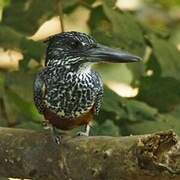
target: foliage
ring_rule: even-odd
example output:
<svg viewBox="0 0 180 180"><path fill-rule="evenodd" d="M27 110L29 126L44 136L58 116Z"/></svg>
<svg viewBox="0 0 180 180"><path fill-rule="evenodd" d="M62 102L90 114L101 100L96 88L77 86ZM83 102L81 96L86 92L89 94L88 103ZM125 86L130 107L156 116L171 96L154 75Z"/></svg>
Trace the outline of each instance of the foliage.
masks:
<svg viewBox="0 0 180 180"><path fill-rule="evenodd" d="M167 9L171 8L172 7L177 7L175 6L180 5L180 1L178 0L145 0L149 3L153 3L158 4Z"/></svg>
<svg viewBox="0 0 180 180"><path fill-rule="evenodd" d="M92 6L94 0L87 0L83 1L75 0L66 1L62 0L64 14L71 14L79 5L84 6L90 10L90 16L88 22L90 33L101 43L129 51L142 57L146 57L146 51L147 47L151 48L151 53L143 62L129 65L99 65L95 68L101 72L104 79L108 76L113 78L113 72L116 71L116 75L120 77L115 80L127 82L139 88L139 92L137 96L132 98L122 98L105 86L105 93L102 108L100 115L96 118L96 122L93 129L94 134L112 135L116 136L120 135L139 134L146 133L173 128L180 135L180 54L175 45L176 40L175 35L178 37L180 35L171 33L167 36L153 30L139 22L134 13L122 11L115 7L115 0L105 0L98 6ZM4 7L2 19L0 23L0 46L6 49L13 49L23 53L23 60L20 64L20 70L16 72L9 72L2 70L0 72L0 126L18 127L42 130L41 122L42 118L37 112L32 101L32 84L34 76L39 69L33 69L28 66L29 62L33 59L37 61L41 68L41 62L44 58L45 46L41 41L34 41L29 39L28 36L33 35L43 22L58 14L56 7L57 1L44 0L43 2L39 0L27 0L5 1L0 1L0 6ZM152 75L148 75L147 71L152 71ZM118 70L123 68L123 72ZM125 74L129 77L124 78Z"/></svg>

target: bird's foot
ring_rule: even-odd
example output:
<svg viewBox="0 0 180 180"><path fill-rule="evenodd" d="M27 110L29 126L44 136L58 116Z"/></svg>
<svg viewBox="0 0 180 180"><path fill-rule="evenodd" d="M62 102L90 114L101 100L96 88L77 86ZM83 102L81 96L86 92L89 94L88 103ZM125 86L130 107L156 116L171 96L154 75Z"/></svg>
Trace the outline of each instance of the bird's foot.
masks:
<svg viewBox="0 0 180 180"><path fill-rule="evenodd" d="M58 144L61 144L62 137L59 135L55 135L53 136L53 140L56 144L60 145Z"/></svg>
<svg viewBox="0 0 180 180"><path fill-rule="evenodd" d="M56 129L55 127L52 127L52 133L53 141L57 144L61 144L62 138L62 137Z"/></svg>
<svg viewBox="0 0 180 180"><path fill-rule="evenodd" d="M47 120L43 120L42 123L44 129L47 130L51 128L51 127L48 121Z"/></svg>
<svg viewBox="0 0 180 180"><path fill-rule="evenodd" d="M85 132L80 132L82 131L76 133L78 134L75 135L80 136L89 136L89 133Z"/></svg>
<svg viewBox="0 0 180 180"><path fill-rule="evenodd" d="M90 125L88 123L85 127L85 132L81 132L81 131L77 133L77 136L89 136L90 130Z"/></svg>

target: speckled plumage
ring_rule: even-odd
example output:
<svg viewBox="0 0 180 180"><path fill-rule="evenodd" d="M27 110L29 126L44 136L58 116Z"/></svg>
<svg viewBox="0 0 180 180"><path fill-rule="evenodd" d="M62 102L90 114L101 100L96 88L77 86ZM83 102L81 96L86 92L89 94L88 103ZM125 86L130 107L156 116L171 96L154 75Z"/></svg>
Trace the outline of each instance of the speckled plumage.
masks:
<svg viewBox="0 0 180 180"><path fill-rule="evenodd" d="M94 105L96 109L95 114L99 111L100 106L100 102L95 101L100 101L101 97L98 97L103 95L102 83L99 77L95 71L91 70L85 73L74 70L66 69L66 67L61 67L57 68L53 67L47 67L41 71L38 75L37 81L38 79L37 85L39 82L39 77L43 82L42 89L44 85L46 93L45 92L43 99L39 100L38 97L34 96L37 108L39 109L39 112L43 112L45 107L49 109L57 114L61 117L66 118L72 118L77 117L84 113L89 111Z"/></svg>
<svg viewBox="0 0 180 180"><path fill-rule="evenodd" d="M96 114L99 112L101 101L103 94L103 89L101 80L98 74L90 68L93 63L85 63L84 60L86 58L81 58L74 48L68 47L70 46L65 47L63 43L69 43L66 41L75 42L72 40L83 42L81 49L85 48L84 51L88 48L95 45L95 40L85 34L81 33L72 32L67 34L63 33L52 37L48 40L49 46L48 44L46 59L46 65L44 69L37 75L34 85L34 98L35 104L40 113L43 113L44 109L47 108L61 117L69 120L73 118L78 117L87 112L94 107L94 113ZM58 50L55 49L57 46Z"/></svg>
<svg viewBox="0 0 180 180"><path fill-rule="evenodd" d="M115 63L122 62L135 62L141 59L139 57L117 50L104 46L96 42L92 37L80 32L64 32L50 37L46 41L48 45L46 53L45 67L38 73L34 83L34 101L37 108L40 113L44 114L45 118L51 122L53 126L60 128L67 129L73 128L76 123L79 125L88 124L92 115L98 113L100 109L103 93L103 87L100 76L95 71L91 69L91 64L102 62L111 62ZM74 121L74 123L67 124L69 123L62 124L66 121ZM64 127L69 125L72 127ZM87 132L90 130L87 127Z"/></svg>

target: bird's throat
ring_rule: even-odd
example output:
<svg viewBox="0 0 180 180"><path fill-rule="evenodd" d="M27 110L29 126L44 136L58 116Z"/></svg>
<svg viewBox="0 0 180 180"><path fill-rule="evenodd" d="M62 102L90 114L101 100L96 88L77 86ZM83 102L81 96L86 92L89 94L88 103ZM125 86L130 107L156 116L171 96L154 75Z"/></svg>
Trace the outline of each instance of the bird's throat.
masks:
<svg viewBox="0 0 180 180"><path fill-rule="evenodd" d="M83 75L88 74L89 74L91 70L92 65L93 64L89 62L87 63L81 64L78 68L77 74L80 75L85 74Z"/></svg>

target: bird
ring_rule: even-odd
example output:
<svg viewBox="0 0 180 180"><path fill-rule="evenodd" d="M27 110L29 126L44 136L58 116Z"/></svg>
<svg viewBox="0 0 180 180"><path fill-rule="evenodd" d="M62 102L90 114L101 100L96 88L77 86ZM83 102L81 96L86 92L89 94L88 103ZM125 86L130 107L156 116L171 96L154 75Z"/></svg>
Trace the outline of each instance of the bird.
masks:
<svg viewBox="0 0 180 180"><path fill-rule="evenodd" d="M70 31L56 34L49 37L44 41L47 44L45 60L45 66L37 74L34 81L33 90L34 102L36 107L40 114L44 115L45 120L53 126L53 136L56 142L59 143L59 138L57 134L57 129L66 130L70 130L76 127L84 125L85 127L85 132L80 132L79 135L89 136L92 118L99 113L102 102L103 94L103 83L99 74L92 67L93 64L100 63L126 63L137 62L141 60L141 58L130 53L108 47L99 43L91 36L81 32Z"/></svg>

